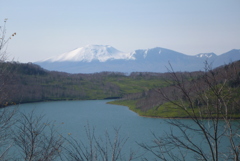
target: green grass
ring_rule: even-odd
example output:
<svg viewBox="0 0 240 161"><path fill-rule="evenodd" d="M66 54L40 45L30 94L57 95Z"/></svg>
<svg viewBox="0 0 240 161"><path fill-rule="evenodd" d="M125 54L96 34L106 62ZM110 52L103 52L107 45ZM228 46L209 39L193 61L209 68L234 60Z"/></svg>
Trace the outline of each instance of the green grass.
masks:
<svg viewBox="0 0 240 161"><path fill-rule="evenodd" d="M130 108L129 109L137 113L141 116L152 117L170 118L187 118L187 114L182 110L178 108L176 108L173 104L169 103L166 103L158 107L156 107L152 109L146 111L142 111L141 109L136 108L136 100L126 100L128 101L122 100L115 100L117 101L108 102L109 104L113 104L126 106Z"/></svg>
<svg viewBox="0 0 240 161"><path fill-rule="evenodd" d="M107 80L106 80L120 87L121 91L126 94L127 93L136 93L148 90L153 88L167 86L166 82L164 80L156 79L157 78L151 79L135 79L127 77L123 77L120 79L111 78Z"/></svg>
<svg viewBox="0 0 240 161"><path fill-rule="evenodd" d="M146 111L142 111L142 110L136 108L136 100L115 100L117 101L108 102L109 104L113 104L126 106L130 108L129 109L135 112L141 116L150 117L169 118L190 118L186 111L185 111L182 109L177 107L173 104L169 102L165 103L162 105L158 107L156 107ZM231 115L228 115L233 118L238 119L240 118L240 114L235 114ZM199 113L199 109L196 108L195 111L196 116L200 116L197 114ZM187 109L190 114L192 113L191 109ZM204 117L206 118L209 116L207 115L203 115L203 119ZM217 116L213 114L212 116L214 117Z"/></svg>

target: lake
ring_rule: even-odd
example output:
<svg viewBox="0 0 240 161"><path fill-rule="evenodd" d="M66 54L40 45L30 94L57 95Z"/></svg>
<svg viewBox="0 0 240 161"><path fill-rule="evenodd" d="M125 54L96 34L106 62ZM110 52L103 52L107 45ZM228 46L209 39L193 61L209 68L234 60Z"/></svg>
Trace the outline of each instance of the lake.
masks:
<svg viewBox="0 0 240 161"><path fill-rule="evenodd" d="M90 128L95 128L95 135L102 138L107 130L107 132L114 137L113 128L120 128L119 135L123 138L128 138L127 142L124 147L126 154L131 150L133 150L139 154L143 154L144 152L137 143L150 143L153 139L152 132L158 136L162 136L165 132L169 132L170 128L169 124L166 123L166 119L154 118L141 117L134 112L128 109L128 107L110 104L106 104L109 100L87 100L85 101L66 101L50 102L46 102L23 104L18 105L18 110L24 113L28 113L34 110L34 113L38 115L44 115L46 120L53 121L56 127L61 134L66 137L70 134L75 138L81 138L83 142L86 140L85 127L89 125ZM189 124L191 124L191 120L181 120ZM143 156L147 156L148 158L152 158L151 154L148 153Z"/></svg>
<svg viewBox="0 0 240 161"><path fill-rule="evenodd" d="M104 136L105 132L108 131L110 135L114 136L113 131L114 128L120 128L120 134L122 138L128 138L127 142L124 147L128 152L131 148L141 153L142 153L139 146L136 142L140 143L144 143L148 142L152 140L152 132L161 135L161 133L168 129L168 126L163 119L141 117L137 114L126 107L117 105L107 104L106 103L112 100L88 100L84 101L69 101L47 102L34 103L24 104L20 104L18 108L20 112L29 113L34 110L34 113L38 115L44 115L44 119L51 121L54 121L54 123L62 135L67 136L70 132L73 137L81 137L81 138L85 136L85 128L88 124L90 128L94 127L96 131L96 136Z"/></svg>

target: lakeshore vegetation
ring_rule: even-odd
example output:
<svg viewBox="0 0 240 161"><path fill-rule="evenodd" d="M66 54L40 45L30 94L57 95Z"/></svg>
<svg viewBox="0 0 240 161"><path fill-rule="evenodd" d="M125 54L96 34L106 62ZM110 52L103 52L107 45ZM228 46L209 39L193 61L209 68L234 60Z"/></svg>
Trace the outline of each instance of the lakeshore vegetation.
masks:
<svg viewBox="0 0 240 161"><path fill-rule="evenodd" d="M1 98L2 106L4 106L16 103L22 103L46 101L69 100L83 100L106 99L117 99L117 100L109 103L127 106L132 110L136 112L141 116L170 118L184 118L188 117L185 111L179 110L174 102L164 99L163 93L175 101L186 100L185 96L175 87L177 83L183 84L188 90L193 91L194 87L192 85L202 86L201 90L205 92L209 91L208 94L210 97L211 93L208 86L203 83L206 81L206 75L210 74L214 75L215 87L220 86L224 83L224 90L231 89L232 97L233 95L232 101L236 101L239 103L240 92L239 87L240 81L240 61L239 61L214 69L209 69L205 71L189 72L174 72L170 69L169 73L134 72L129 74L116 72L105 72L89 74L72 74L54 71L48 71L37 65L31 63L5 62L0 62L1 76L4 83L4 92L8 91L7 95L12 97ZM196 98L194 103L203 106L203 102L199 102L196 92L192 92L191 96ZM240 109L235 109L235 118L240 117ZM172 73L174 73L177 78L179 82L173 77Z"/></svg>

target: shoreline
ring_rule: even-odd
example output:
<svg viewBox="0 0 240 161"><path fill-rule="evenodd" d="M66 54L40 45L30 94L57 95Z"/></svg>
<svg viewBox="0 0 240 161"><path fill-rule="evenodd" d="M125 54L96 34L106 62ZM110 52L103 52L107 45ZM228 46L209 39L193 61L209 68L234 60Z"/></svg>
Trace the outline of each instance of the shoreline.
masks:
<svg viewBox="0 0 240 161"><path fill-rule="evenodd" d="M9 102L6 106L0 107L0 109L3 108L3 109L9 107L9 106L13 106L23 104L35 103L48 102L65 101L83 101L88 100L92 101L97 100L113 100L113 101L107 102L105 103L108 104L123 106L128 107L129 110L137 114L138 116L143 117L149 118L164 119L192 119L194 118L186 117L166 117L156 116L152 116L142 115L136 111L132 110L131 107L130 107L126 105L120 104L116 104L112 102L115 101L116 100L109 98L105 98L107 99L59 99L53 100L55 99L40 101L34 101L22 102L16 103L12 102L11 105ZM234 117L236 118L231 118L231 120L240 120L240 117ZM211 119L210 117L205 117L207 118L200 118L204 120ZM219 120L224 120L223 118L219 118Z"/></svg>
<svg viewBox="0 0 240 161"><path fill-rule="evenodd" d="M112 102L106 102L109 104L118 105L128 107L129 110L135 112L137 114L139 114L137 115L141 117L152 118L167 119L194 119L190 117L166 117L156 116L152 116L142 115L138 113L138 112L131 109L132 108L126 105L118 104L116 104ZM207 120L212 118L209 117L202 117L204 118L197 117L200 119ZM236 118L232 118L229 120L240 120L240 117L234 117ZM219 118L219 120L224 120L223 118ZM212 119L214 119L213 117Z"/></svg>
<svg viewBox="0 0 240 161"><path fill-rule="evenodd" d="M111 98L105 98L103 99L55 99L41 100L33 101L17 102L18 103L14 102L10 102L12 103L6 102L1 108L0 106L0 110L2 108L6 108L10 106L25 104L34 103L49 102L64 101L78 101L93 100L115 100Z"/></svg>

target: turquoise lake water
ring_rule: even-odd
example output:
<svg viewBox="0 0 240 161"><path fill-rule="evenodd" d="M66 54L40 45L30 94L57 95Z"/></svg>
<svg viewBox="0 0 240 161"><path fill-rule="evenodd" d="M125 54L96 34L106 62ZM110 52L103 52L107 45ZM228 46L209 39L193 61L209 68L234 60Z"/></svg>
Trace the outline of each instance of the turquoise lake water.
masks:
<svg viewBox="0 0 240 161"><path fill-rule="evenodd" d="M170 128L170 124L166 123L166 119L142 117L132 111L127 108L129 107L107 104L106 103L112 100L87 100L85 101L66 101L50 102L46 102L23 104L18 105L18 110L24 113L28 113L32 111L37 115L44 115L44 119L49 121L53 121L53 123L61 135L68 137L68 133L73 137L79 139L83 142L86 140L85 127L89 125L90 129L95 128L95 136L100 137L104 136L106 131L112 136L114 137L114 128L120 128L119 134L121 138L129 138L124 146L124 150L127 156L130 150L136 151L137 155L145 154L144 157L150 158L154 156L149 153L144 154L144 151L137 143L146 143L150 144L154 138L153 133L157 136L161 136L169 132ZM192 124L192 120L181 120L188 124ZM201 142L201 137L195 137L195 139L199 139ZM175 134L178 135L177 130L175 130Z"/></svg>

